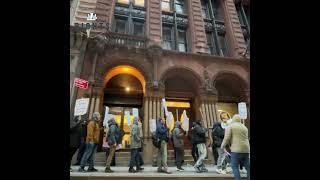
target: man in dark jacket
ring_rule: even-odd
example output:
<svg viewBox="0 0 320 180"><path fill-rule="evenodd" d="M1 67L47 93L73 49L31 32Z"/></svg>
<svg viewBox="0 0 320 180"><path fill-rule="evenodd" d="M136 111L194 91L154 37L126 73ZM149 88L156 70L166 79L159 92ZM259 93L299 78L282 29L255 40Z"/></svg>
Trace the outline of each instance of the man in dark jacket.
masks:
<svg viewBox="0 0 320 180"><path fill-rule="evenodd" d="M178 121L176 121L175 124L175 128L174 128L172 136L173 136L173 141L176 155L176 159L177 171L183 171L184 169L182 167L182 163L184 156L184 143L183 138L186 133L183 129L182 130L181 123Z"/></svg>
<svg viewBox="0 0 320 180"><path fill-rule="evenodd" d="M195 128L196 122L192 122L192 126L191 130L192 134L191 142L192 146L192 151L191 153L194 160L194 162L195 164L199 156L196 145L194 141L194 138L193 138L195 135L194 126Z"/></svg>
<svg viewBox="0 0 320 180"><path fill-rule="evenodd" d="M212 149L213 147L213 153L215 150L218 154L218 157L215 157L215 160L217 163L217 173L221 174L225 174L224 170L225 170L226 167L224 166L223 168L224 153L223 149L221 149L221 144L224 138L225 131L223 127L221 126L221 122L217 122L213 125L212 135L213 139L213 144ZM227 123L227 119L223 119L223 121L222 123L226 124ZM213 155L215 156L215 154Z"/></svg>
<svg viewBox="0 0 320 180"><path fill-rule="evenodd" d="M160 143L161 143L159 150L158 148L157 164L158 168L158 172L164 172L168 174L171 174L171 172L169 172L167 162L167 145L169 138L169 129L166 127L165 120L164 118L159 118L157 124L156 132L156 136L160 139Z"/></svg>
<svg viewBox="0 0 320 180"><path fill-rule="evenodd" d="M207 129L206 129L202 126L201 121L197 121L193 130L194 131L193 136L194 143L196 144L198 150L199 156L197 161L194 167L198 173L205 172L209 171L205 168L204 162L203 162L207 154L206 145L206 135Z"/></svg>
<svg viewBox="0 0 320 180"><path fill-rule="evenodd" d="M81 126L81 139L79 148L77 156L77 162L73 165L80 165L81 161L82 158L85 151L86 146L86 142L84 141L86 141L87 127L87 121L83 120L85 121L82 121Z"/></svg>
<svg viewBox="0 0 320 180"><path fill-rule="evenodd" d="M110 148L109 153L109 155L107 159L105 171L106 173L110 173L114 172L114 171L110 169L110 167L113 157L115 153L116 148L119 142L119 139L120 131L118 127L114 118L111 118L108 122L108 124L109 128L107 138L108 136L108 144Z"/></svg>
<svg viewBox="0 0 320 180"><path fill-rule="evenodd" d="M82 129L81 128L80 121L78 117L74 117L74 119L70 121L70 140L69 163L70 171L72 171L71 167L71 161L74 154L76 152L80 145Z"/></svg>

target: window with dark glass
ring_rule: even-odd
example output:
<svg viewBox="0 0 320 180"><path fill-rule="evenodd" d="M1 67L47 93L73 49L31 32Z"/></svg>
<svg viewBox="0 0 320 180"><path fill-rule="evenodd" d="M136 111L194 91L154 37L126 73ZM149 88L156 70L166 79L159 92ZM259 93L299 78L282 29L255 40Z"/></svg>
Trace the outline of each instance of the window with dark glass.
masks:
<svg viewBox="0 0 320 180"><path fill-rule="evenodd" d="M175 50L181 52L186 52L188 51L187 42L187 36L186 36L188 24L188 17L186 13L185 1L183 0L162 0L162 45L164 49L171 50Z"/></svg>
<svg viewBox="0 0 320 180"><path fill-rule="evenodd" d="M175 9L178 14L185 14L185 12L184 1L182 0L175 0Z"/></svg>
<svg viewBox="0 0 320 180"><path fill-rule="evenodd" d="M145 0L118 0L116 4L115 5L114 14L113 27L113 31L117 33L134 35L139 36L143 36L145 32L144 30L145 26L145 17L146 11L144 5Z"/></svg>
<svg viewBox="0 0 320 180"><path fill-rule="evenodd" d="M240 1L236 3L236 8L239 19L243 33L244 38L246 42L247 43L250 38L250 13L249 8L248 6L244 6L241 2L242 1Z"/></svg>
<svg viewBox="0 0 320 180"><path fill-rule="evenodd" d="M133 22L134 25L133 30L133 35L137 35L140 36L144 35L144 23L142 22Z"/></svg>
<svg viewBox="0 0 320 180"><path fill-rule="evenodd" d="M221 33L219 33L218 36L218 40L220 47L221 51L222 49L223 54L226 54L226 45L225 34Z"/></svg>
<svg viewBox="0 0 320 180"><path fill-rule="evenodd" d="M217 54L216 51L214 43L213 37L211 32L206 32L207 41L209 50L209 54Z"/></svg>
<svg viewBox="0 0 320 180"><path fill-rule="evenodd" d="M126 31L126 27L127 21L122 19L115 19L115 27L114 32L118 33L122 33L124 34L128 33Z"/></svg>
<svg viewBox="0 0 320 180"><path fill-rule="evenodd" d="M212 3L214 14L215 19L219 20L223 20L224 19L223 16L224 18L223 14L223 10L221 4L221 0L213 0L213 5Z"/></svg>
<svg viewBox="0 0 320 180"><path fill-rule="evenodd" d="M201 1L202 9L202 14L203 18L205 18L209 19L210 18L209 13L209 9L208 8L209 6L207 0L203 0Z"/></svg>
<svg viewBox="0 0 320 180"><path fill-rule="evenodd" d="M162 7L162 11L167 11L167 12L171 11L170 0L162 0L162 5L161 3Z"/></svg>
<svg viewBox="0 0 320 180"><path fill-rule="evenodd" d="M227 46L225 37L226 37L224 18L224 16L221 4L222 4L222 0L201 0L203 18L205 25L207 40L207 44L209 49L209 53L213 55L223 56L227 56Z"/></svg>
<svg viewBox="0 0 320 180"><path fill-rule="evenodd" d="M173 41L174 37L173 39L173 34L172 27L168 27L164 26L162 29L163 42L162 43L164 49L171 50L173 49L173 43L174 45Z"/></svg>
<svg viewBox="0 0 320 180"><path fill-rule="evenodd" d="M178 30L178 51L182 52L186 52L187 51L186 40L186 31L184 30Z"/></svg>

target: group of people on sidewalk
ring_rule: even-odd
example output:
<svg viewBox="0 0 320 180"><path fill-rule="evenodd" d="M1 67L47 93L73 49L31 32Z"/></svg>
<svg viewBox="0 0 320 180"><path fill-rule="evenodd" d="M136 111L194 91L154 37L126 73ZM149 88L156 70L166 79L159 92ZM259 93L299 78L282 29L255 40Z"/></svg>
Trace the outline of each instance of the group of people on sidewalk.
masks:
<svg viewBox="0 0 320 180"><path fill-rule="evenodd" d="M240 116L237 114L230 120L221 117L222 121L215 123L213 127L211 136L213 140L212 146L213 153L217 166L217 173L225 174L226 168L226 158L230 153L231 161L231 168L236 180L241 180L239 166L244 166L247 172L247 179L250 180L250 169L249 156L250 148L248 136L248 129L241 122ZM78 172L85 172L85 166L88 165L87 172L93 172L98 170L94 168L94 159L100 137L100 133L104 128L99 126L100 114L96 111L89 122L81 121L76 117L70 121L70 152L69 161L71 166L71 160L75 152L79 149L76 165L80 165ZM157 171L169 174L171 173L168 169L167 159L168 155L168 144L170 139L172 139L174 148L177 171L183 171L184 153L184 137L187 133L181 126L181 122L175 121L174 128L171 133L166 123L165 118L159 118L156 122L156 130L153 134L152 138L153 144L158 149L157 162ZM207 155L207 148L206 144L209 130L202 125L202 121L197 121L192 123L192 155L195 161L194 167L197 173L208 172L204 162ZM130 138L131 142L130 147L131 154L129 165L129 172L134 173L142 171L143 160L141 153L143 142L142 123L138 117L134 117L133 124L130 133ZM108 122L108 126L106 134L108 147L108 156L107 156L105 172L110 173L114 172L110 168L117 147L122 141L123 135L114 118L111 118Z"/></svg>

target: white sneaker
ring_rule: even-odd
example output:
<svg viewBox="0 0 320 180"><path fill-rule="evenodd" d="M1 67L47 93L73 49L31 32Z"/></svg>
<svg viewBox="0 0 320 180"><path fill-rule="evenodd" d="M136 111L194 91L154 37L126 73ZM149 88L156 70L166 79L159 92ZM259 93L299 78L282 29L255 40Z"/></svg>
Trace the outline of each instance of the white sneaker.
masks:
<svg viewBox="0 0 320 180"><path fill-rule="evenodd" d="M216 171L218 174L222 174L222 169L216 169Z"/></svg>
<svg viewBox="0 0 320 180"><path fill-rule="evenodd" d="M240 174L247 174L247 171L243 168L244 169L240 170Z"/></svg>

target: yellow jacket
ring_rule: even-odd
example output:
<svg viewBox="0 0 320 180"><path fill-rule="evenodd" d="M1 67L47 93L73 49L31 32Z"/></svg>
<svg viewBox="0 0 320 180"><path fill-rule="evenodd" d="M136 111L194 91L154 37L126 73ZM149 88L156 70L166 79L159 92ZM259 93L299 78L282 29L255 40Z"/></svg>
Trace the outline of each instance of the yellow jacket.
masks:
<svg viewBox="0 0 320 180"><path fill-rule="evenodd" d="M89 122L87 126L87 133L86 142L88 143L90 142L99 143L100 133L100 129L99 125L96 121L93 120L89 121Z"/></svg>

